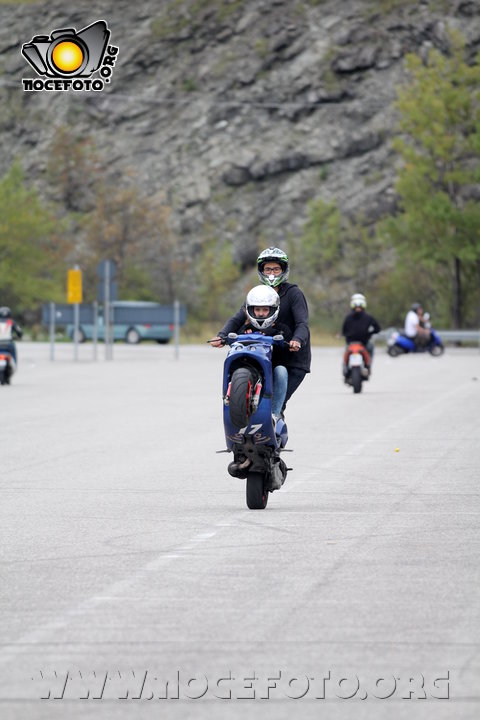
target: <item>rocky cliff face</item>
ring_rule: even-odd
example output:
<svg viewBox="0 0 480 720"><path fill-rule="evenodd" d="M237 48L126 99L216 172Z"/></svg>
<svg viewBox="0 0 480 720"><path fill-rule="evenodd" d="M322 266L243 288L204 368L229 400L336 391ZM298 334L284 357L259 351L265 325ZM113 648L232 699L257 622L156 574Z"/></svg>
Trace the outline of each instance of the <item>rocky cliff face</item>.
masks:
<svg viewBox="0 0 480 720"><path fill-rule="evenodd" d="M230 240L245 268L255 256L259 243L284 246L286 238L300 233L310 198L337 202L346 213L360 212L372 220L394 205L395 159L390 148L397 85L405 80L403 60L406 52L426 53L431 46L447 51L449 27L464 33L472 59L480 48L480 2L476 0L249 0L100 0L94 3L77 0L74 6L57 0L29 4L0 6L1 110L2 151L0 161L2 174L18 156L30 178L41 188L52 141L59 126L67 123L83 135L92 135L100 151L104 172L121 183L127 171L147 194L161 193L173 210L173 221L179 242L190 249L201 242L206 226L218 237ZM106 20L111 31L111 43L120 48L111 83L101 93L61 92L23 92L21 79L35 75L21 55L21 45L35 36L63 27L82 28L99 19Z"/></svg>

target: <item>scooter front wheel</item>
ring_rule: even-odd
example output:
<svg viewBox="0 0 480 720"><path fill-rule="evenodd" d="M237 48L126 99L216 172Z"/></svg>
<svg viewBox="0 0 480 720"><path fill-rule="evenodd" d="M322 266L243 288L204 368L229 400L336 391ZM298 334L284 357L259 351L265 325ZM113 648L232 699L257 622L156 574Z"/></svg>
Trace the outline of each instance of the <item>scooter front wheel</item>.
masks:
<svg viewBox="0 0 480 720"><path fill-rule="evenodd" d="M229 405L229 411L230 419L233 425L238 428L242 428L247 426L249 420L254 383L251 371L247 368L242 367L235 370L232 375Z"/></svg>
<svg viewBox="0 0 480 720"><path fill-rule="evenodd" d="M404 353L403 352L403 351L398 345L394 344L388 348L388 352L389 356L394 357L396 357Z"/></svg>
<svg viewBox="0 0 480 720"><path fill-rule="evenodd" d="M251 472L247 474L246 487L246 501L249 509L265 509L268 501L268 490L265 486L264 474L258 472Z"/></svg>

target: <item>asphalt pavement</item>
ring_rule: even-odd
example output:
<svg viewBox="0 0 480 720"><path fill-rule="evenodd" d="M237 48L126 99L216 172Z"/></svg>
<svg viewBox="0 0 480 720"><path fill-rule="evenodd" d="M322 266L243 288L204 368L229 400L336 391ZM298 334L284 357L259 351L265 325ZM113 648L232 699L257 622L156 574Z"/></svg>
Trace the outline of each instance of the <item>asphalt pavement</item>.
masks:
<svg viewBox="0 0 480 720"><path fill-rule="evenodd" d="M47 344L18 343L19 369L10 387L0 387L3 422L0 439L0 716L2 720L167 718L284 720L288 718L473 720L480 717L480 416L480 349L449 348L441 359L419 354L390 359L382 346L377 348L372 379L357 396L341 380L341 348L313 348L312 371L289 402L286 415L289 431L287 465L294 467L282 489L272 494L264 511L246 509L245 482L228 476L222 424L221 377L225 349L182 345L177 359L172 345L115 345L113 361L106 361L102 345L94 362L91 344L81 345L75 362L72 344L57 345L52 363Z"/></svg>

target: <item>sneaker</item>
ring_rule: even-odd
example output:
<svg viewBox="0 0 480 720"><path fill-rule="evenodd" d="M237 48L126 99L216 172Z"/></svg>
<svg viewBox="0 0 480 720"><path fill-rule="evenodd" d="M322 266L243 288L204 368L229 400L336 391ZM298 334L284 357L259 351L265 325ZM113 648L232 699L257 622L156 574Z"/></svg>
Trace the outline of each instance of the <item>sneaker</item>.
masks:
<svg viewBox="0 0 480 720"><path fill-rule="evenodd" d="M285 464L281 458L278 458L273 467L272 472L270 479L270 485L269 489L272 492L281 488L285 481L287 473L287 468Z"/></svg>

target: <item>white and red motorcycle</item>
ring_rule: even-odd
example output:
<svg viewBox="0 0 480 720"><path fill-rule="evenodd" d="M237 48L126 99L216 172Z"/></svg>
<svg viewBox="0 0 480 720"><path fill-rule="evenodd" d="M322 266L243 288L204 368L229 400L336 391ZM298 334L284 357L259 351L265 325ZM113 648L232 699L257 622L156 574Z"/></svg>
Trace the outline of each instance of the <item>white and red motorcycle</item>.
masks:
<svg viewBox="0 0 480 720"><path fill-rule="evenodd" d="M370 354L365 346L360 341L353 341L348 344L344 353L343 366L344 380L345 384L352 386L355 394L360 393L362 389L362 383L370 378L370 365L371 361Z"/></svg>
<svg viewBox="0 0 480 720"><path fill-rule="evenodd" d="M8 349L2 349L0 346L0 385L10 384L11 378L14 373L16 369L16 364L14 359L12 355Z"/></svg>

